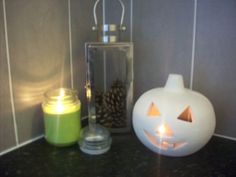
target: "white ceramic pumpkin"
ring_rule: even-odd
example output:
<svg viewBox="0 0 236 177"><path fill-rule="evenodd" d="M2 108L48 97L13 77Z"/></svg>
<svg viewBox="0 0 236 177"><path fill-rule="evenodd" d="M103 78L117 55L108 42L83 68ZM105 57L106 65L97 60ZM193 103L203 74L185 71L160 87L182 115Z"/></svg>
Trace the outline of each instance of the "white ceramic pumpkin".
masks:
<svg viewBox="0 0 236 177"><path fill-rule="evenodd" d="M170 74L164 88L156 88L146 92L137 101L133 110L133 126L136 134L140 141L147 147L153 151L160 154L170 156L185 156L194 153L204 146L210 139L214 132L215 128L215 115L213 107L209 100L201 94L186 88L184 88L183 79L181 75L174 74Z"/></svg>

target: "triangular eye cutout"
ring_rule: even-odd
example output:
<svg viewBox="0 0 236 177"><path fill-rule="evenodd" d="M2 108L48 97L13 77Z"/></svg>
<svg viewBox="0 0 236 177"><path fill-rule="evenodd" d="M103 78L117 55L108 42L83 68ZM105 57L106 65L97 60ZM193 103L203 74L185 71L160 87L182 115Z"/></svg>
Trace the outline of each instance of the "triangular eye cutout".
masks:
<svg viewBox="0 0 236 177"><path fill-rule="evenodd" d="M188 106L178 117L179 120L182 120L188 122L192 122L192 112L190 106Z"/></svg>
<svg viewBox="0 0 236 177"><path fill-rule="evenodd" d="M154 103L153 104L153 101L149 107L147 115L151 117L158 116L160 116L160 113L158 109Z"/></svg>

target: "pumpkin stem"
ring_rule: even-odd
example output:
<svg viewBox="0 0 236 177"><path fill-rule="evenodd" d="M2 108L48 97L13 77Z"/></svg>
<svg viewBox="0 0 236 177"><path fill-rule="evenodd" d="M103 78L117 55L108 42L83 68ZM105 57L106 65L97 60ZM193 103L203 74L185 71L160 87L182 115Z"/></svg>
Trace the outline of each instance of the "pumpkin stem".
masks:
<svg viewBox="0 0 236 177"><path fill-rule="evenodd" d="M164 88L172 91L183 91L184 89L184 87L183 76L178 74L169 74L169 75Z"/></svg>

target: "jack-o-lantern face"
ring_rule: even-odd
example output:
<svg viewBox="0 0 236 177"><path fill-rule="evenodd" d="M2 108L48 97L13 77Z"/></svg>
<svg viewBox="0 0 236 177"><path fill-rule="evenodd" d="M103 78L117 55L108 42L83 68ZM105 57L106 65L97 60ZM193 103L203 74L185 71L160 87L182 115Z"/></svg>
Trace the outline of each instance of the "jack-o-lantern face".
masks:
<svg viewBox="0 0 236 177"><path fill-rule="evenodd" d="M153 151L164 155L173 156L184 156L195 152L207 143L214 131L215 125L215 119L213 107L207 99L201 94L189 90L185 90L181 92L175 92L162 88L151 90L142 95L136 103L133 112L133 125L136 134L143 144Z"/></svg>
<svg viewBox="0 0 236 177"><path fill-rule="evenodd" d="M165 150L169 148L176 149L180 148L187 144L186 142L170 142L169 143L168 138L172 138L174 135L174 134L171 127L168 124L164 123L159 123L155 130L155 135L161 139L163 139L159 142L157 141L154 135L153 137L147 130L144 130L144 132L147 138L153 145L159 147L157 148L163 149ZM147 114L147 118L161 118L161 114L157 106L152 102L148 110ZM177 118L178 120L187 122L191 123L192 121L192 113L190 107L188 106Z"/></svg>

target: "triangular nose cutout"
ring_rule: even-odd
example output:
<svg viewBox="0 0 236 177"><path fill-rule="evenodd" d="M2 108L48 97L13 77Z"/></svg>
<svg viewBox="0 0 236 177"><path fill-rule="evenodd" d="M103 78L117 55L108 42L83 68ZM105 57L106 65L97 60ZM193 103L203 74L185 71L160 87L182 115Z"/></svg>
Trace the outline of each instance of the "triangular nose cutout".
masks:
<svg viewBox="0 0 236 177"><path fill-rule="evenodd" d="M192 122L192 112L190 107L188 106L178 117L178 119L189 122Z"/></svg>
<svg viewBox="0 0 236 177"><path fill-rule="evenodd" d="M168 137L172 137L173 135L173 133L170 127L166 124L161 124L163 125L158 126L156 130L158 136L161 136L166 137L164 136Z"/></svg>
<svg viewBox="0 0 236 177"><path fill-rule="evenodd" d="M158 109L154 103L152 102L149 108L147 115L151 117L158 116L160 116L160 113Z"/></svg>

